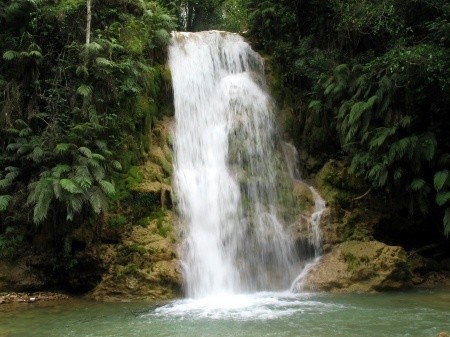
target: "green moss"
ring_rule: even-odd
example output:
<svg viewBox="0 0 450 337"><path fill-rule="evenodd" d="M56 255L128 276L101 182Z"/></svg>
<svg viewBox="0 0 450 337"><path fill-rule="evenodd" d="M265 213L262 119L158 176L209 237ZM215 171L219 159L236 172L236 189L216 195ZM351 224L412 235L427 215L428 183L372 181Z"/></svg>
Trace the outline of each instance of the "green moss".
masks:
<svg viewBox="0 0 450 337"><path fill-rule="evenodd" d="M120 30L119 39L120 43L125 47L127 51L131 53L136 55L140 55L144 52L149 36L148 31L142 22L132 19L127 22Z"/></svg>
<svg viewBox="0 0 450 337"><path fill-rule="evenodd" d="M133 244L131 245L126 247L131 253L134 252L136 252L140 254L140 255L144 255L147 251L144 247L137 244Z"/></svg>
<svg viewBox="0 0 450 337"><path fill-rule="evenodd" d="M140 267L135 264L129 264L120 272L124 275L129 275L136 274L138 272L139 268Z"/></svg>
<svg viewBox="0 0 450 337"><path fill-rule="evenodd" d="M123 215L111 215L109 219L108 220L108 225L111 227L120 227L124 226L127 222L127 220L125 216Z"/></svg>

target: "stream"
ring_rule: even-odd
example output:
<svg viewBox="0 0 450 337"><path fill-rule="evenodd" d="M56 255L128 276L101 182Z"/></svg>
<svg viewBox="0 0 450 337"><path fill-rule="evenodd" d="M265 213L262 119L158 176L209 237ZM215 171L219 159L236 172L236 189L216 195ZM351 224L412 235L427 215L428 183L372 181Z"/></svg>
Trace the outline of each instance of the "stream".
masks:
<svg viewBox="0 0 450 337"><path fill-rule="evenodd" d="M435 337L440 331L450 331L450 290L422 290L421 291L375 294L356 294L348 295L327 294L258 293L249 295L217 296L211 298L178 300L157 305L146 303L103 303L80 300L26 304L4 305L0 306L0 337L29 336L124 336L178 336L182 337L221 336L249 336L345 337L377 337L381 336L398 337Z"/></svg>

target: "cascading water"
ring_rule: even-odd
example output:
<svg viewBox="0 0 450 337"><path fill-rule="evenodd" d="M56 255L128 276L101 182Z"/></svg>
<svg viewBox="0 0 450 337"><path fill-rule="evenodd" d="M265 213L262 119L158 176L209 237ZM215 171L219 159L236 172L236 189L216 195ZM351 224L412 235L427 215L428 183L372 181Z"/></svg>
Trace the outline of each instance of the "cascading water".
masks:
<svg viewBox="0 0 450 337"><path fill-rule="evenodd" d="M265 90L264 69L262 60L239 35L215 31L195 33L174 33L169 52L169 63L172 72L176 121L174 143L175 184L181 216L186 225L186 232L182 255L187 294L195 298L213 295L265 290L286 290L299 271L296 267L298 263L292 239L285 231L277 213L278 183L277 170L281 160L276 149L271 100Z"/></svg>

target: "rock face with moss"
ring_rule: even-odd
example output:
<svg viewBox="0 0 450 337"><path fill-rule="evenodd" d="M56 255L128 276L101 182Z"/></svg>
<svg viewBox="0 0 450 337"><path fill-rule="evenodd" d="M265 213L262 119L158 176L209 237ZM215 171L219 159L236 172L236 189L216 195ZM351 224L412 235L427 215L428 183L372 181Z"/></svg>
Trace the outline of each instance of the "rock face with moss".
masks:
<svg viewBox="0 0 450 337"><path fill-rule="evenodd" d="M334 247L331 252L325 255L317 266L312 269L305 279L304 289L316 291L349 292L365 292L396 289L402 288L408 285L411 278L406 253L403 248L396 246L389 246L377 241L348 241Z"/></svg>
<svg viewBox="0 0 450 337"><path fill-rule="evenodd" d="M172 211L161 211L148 217L129 227L126 232L122 234L119 244L103 244L97 250L102 259L103 265L106 270L100 283L91 294L94 299L107 301L112 300L137 299L154 300L174 298L180 293L181 281L176 243L178 235L174 226L174 216Z"/></svg>
<svg viewBox="0 0 450 337"><path fill-rule="evenodd" d="M123 181L120 189L121 194L116 213L109 214L107 220L110 230L109 234L115 242L107 243L94 247L95 253L101 260L101 266L105 271L100 282L92 292L92 298L99 300L112 300L135 299L157 300L173 298L181 293L181 276L178 257L178 249L177 245L179 234L176 217L172 209L172 196L170 178L172 171L170 141L171 119L165 119L154 127L151 147L146 161L143 165L132 167Z"/></svg>
<svg viewBox="0 0 450 337"><path fill-rule="evenodd" d="M409 261L405 250L401 247L387 245L374 239L374 230L383 217L383 206L369 193L365 195L366 191L363 184L357 179L349 174L346 166L341 162L330 160L316 176L316 184L329 205L322 215L321 226L323 245L325 254L316 266L315 265L304 280L303 288L306 290L340 292L368 292L403 288L412 284L412 274Z"/></svg>

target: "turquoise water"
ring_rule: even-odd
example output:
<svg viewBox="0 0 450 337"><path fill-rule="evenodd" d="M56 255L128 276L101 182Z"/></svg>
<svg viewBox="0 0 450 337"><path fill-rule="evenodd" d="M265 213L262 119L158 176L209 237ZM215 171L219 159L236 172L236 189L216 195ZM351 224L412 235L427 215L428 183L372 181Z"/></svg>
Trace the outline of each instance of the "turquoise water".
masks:
<svg viewBox="0 0 450 337"><path fill-rule="evenodd" d="M450 331L450 290L434 290L430 291L360 295L307 294L267 293L233 296L226 295L202 300L181 300L158 305L143 303L120 303L108 304L79 300L54 303L44 303L5 305L0 305L0 336L156 336L181 336L185 337L218 336L258 336L359 337L364 336L369 337L382 336L435 337L440 331Z"/></svg>

